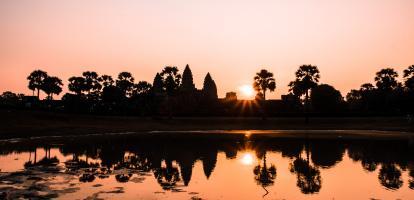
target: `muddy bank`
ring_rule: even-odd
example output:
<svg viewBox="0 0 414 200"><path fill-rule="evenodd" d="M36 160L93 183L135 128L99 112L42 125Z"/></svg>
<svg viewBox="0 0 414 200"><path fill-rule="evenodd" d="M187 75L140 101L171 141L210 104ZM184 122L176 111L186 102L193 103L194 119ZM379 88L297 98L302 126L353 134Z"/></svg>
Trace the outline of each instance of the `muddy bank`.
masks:
<svg viewBox="0 0 414 200"><path fill-rule="evenodd" d="M70 135L77 135L111 133L158 131L177 131L200 130L366 130L385 131L408 132L414 132L414 124L409 122L404 117L398 118L311 118L308 125L303 118L268 118L266 121L259 118L188 118L160 119L156 120L149 118L108 116L75 115L47 112L25 111L14 111L0 110L0 139L22 137L45 136Z"/></svg>

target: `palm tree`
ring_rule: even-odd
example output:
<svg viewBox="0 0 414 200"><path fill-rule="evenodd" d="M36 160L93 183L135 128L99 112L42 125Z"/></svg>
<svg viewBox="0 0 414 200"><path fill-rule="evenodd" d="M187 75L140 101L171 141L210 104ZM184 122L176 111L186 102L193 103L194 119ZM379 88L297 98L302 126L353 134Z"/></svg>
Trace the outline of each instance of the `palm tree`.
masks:
<svg viewBox="0 0 414 200"><path fill-rule="evenodd" d="M113 78L109 75L102 75L99 79L99 81L102 83L100 84L104 86L103 87L113 86L114 82Z"/></svg>
<svg viewBox="0 0 414 200"><path fill-rule="evenodd" d="M396 79L398 77L398 73L393 69L391 68L385 68L387 69L383 69L376 73L376 75L375 79L377 88L382 91L389 91L395 89L397 86L398 88L398 83Z"/></svg>
<svg viewBox="0 0 414 200"><path fill-rule="evenodd" d="M60 86L63 86L62 80L57 77L53 76L50 76L44 79L44 83L42 86L42 90L48 95L47 98L51 100L53 99L53 94L59 95L62 91L62 87Z"/></svg>
<svg viewBox="0 0 414 200"><path fill-rule="evenodd" d="M28 88L34 92L37 88L37 96L39 100L39 97L40 91L44 82L44 79L48 77L47 72L45 72L41 70L36 70L32 72L31 72L29 76L28 75L27 80L29 80L29 83Z"/></svg>
<svg viewBox="0 0 414 200"><path fill-rule="evenodd" d="M305 95L305 106L306 122L308 122L308 115L307 115L309 103L309 93L310 89L316 87L319 81L320 75L320 73L317 67L318 66L306 65L301 65L295 74L296 78L296 80L289 83L289 87L290 87L289 91L293 93L295 95L300 96Z"/></svg>
<svg viewBox="0 0 414 200"><path fill-rule="evenodd" d="M263 99L266 100L266 92L268 89L271 93L272 92L276 89L276 85L275 80L273 77L273 73L270 72L264 69L263 68L260 72L256 73L256 77L255 75L254 80L253 86L256 91L263 94Z"/></svg>
<svg viewBox="0 0 414 200"><path fill-rule="evenodd" d="M262 99L263 114L262 118L265 119L265 115L266 107L265 109L266 101L266 92L268 89L271 93L272 92L276 89L276 85L275 80L273 77L273 73L270 72L264 69L263 68L260 72L256 73L256 75L254 78L253 88L257 91L259 97L260 96L262 95L263 98L259 98Z"/></svg>
<svg viewBox="0 0 414 200"><path fill-rule="evenodd" d="M164 88L167 93L168 96L170 96L174 95L179 88L179 87L181 80L181 75L177 72L179 71L177 67L173 66L166 66L162 71L160 74L160 75L163 79L164 84Z"/></svg>
<svg viewBox="0 0 414 200"><path fill-rule="evenodd" d="M96 72L90 71L85 71L87 72L83 72L83 74L82 74L85 80L85 91L87 91L89 96L90 93L91 95L91 92L96 92L101 90L102 89L102 85L100 83L100 78Z"/></svg>
<svg viewBox="0 0 414 200"><path fill-rule="evenodd" d="M116 81L116 86L123 92L125 96L129 96L133 88L134 84L134 78L130 72L122 72L118 75L118 79Z"/></svg>
<svg viewBox="0 0 414 200"><path fill-rule="evenodd" d="M179 71L177 67L173 66L166 66L159 75L162 77L164 89L166 91L167 97L168 110L169 114L169 118L172 118L172 97L176 94L179 89L179 88L181 81L181 76L178 71Z"/></svg>

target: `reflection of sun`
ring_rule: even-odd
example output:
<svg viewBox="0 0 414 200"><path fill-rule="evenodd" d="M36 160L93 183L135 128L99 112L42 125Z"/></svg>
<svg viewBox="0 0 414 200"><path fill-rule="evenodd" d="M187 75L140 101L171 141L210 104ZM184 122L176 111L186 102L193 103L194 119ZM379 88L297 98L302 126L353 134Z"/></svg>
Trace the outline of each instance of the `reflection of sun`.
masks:
<svg viewBox="0 0 414 200"><path fill-rule="evenodd" d="M251 136L251 132L250 131L246 131L245 133L245 137L248 138Z"/></svg>
<svg viewBox="0 0 414 200"><path fill-rule="evenodd" d="M247 152L243 154L241 158L241 160L240 160L243 165L252 165L254 160L254 159L251 153L250 153Z"/></svg>
<svg viewBox="0 0 414 200"><path fill-rule="evenodd" d="M243 96L247 98L251 98L254 97L255 92L252 86L250 85L243 85L239 87L239 89Z"/></svg>

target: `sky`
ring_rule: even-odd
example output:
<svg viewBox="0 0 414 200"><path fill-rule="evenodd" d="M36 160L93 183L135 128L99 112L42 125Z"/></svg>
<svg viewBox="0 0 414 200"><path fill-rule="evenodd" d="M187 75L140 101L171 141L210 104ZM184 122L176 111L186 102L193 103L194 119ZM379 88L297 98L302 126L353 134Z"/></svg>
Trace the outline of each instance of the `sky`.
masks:
<svg viewBox="0 0 414 200"><path fill-rule="evenodd" d="M239 92L241 85L252 84L255 73L262 69L266 69L274 73L277 87L275 92L266 95L273 100L288 92L288 83L294 79L294 73L300 65L307 64L317 65L321 73L321 83L330 84L341 91L342 95L366 82L372 82L376 72L385 67L392 67L402 75L403 70L414 63L414 0L408 0L219 0L34 0L0 0L0 93L8 90L31 95L26 78L32 70L41 69L64 80L64 92L67 92L67 79L72 76L79 76L83 71L90 70L116 77L120 71L130 71L136 79L152 82L156 73L161 71L164 66L177 66L182 73L186 64L190 64L196 87L201 89L206 72L210 72L218 87L219 97L223 97L226 92L233 91Z"/></svg>

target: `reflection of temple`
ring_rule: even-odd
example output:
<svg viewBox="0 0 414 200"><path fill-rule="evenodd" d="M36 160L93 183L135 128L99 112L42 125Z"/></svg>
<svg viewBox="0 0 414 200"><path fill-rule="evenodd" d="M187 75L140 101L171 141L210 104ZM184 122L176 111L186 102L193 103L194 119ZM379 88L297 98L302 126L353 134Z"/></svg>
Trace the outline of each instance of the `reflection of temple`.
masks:
<svg viewBox="0 0 414 200"><path fill-rule="evenodd" d="M291 158L291 172L296 175L298 188L305 194L319 192L323 185L320 170L333 167L342 160L345 153L354 161L360 162L363 169L371 173L377 173L378 181L386 188L394 190L404 187L414 188L414 145L407 140L358 140L344 139L340 140L318 139L269 138L251 137L246 141L243 135L222 136L218 135L212 136L174 136L166 134L151 136L146 135L140 136L110 136L91 139L59 141L52 142L48 141L31 141L27 143L3 145L0 154L7 154L11 152L31 152L26 167L58 163L50 152L50 148L58 147L63 155L72 157L64 163L67 169L77 170L81 168L95 168L100 174L96 176L104 179L109 171L119 169L129 169L135 172L146 173L151 172L163 189L171 189L178 185L185 186L191 184L194 164L198 161L202 163L204 174L207 179L214 175L214 170L217 163L217 156L219 152L223 152L228 160L237 157L238 151L247 149L255 151L257 157L264 162L252 176L256 176L261 185L271 185L275 179L277 163L266 163L264 159L267 151L280 152L283 157ZM131 174L120 174L115 178L119 181L128 181ZM46 156L41 160L34 149L44 148ZM408 183L403 183L402 170L408 170L409 178ZM275 165L274 176L269 167ZM83 178L94 181L88 174ZM61 144L57 146L49 145L54 143Z"/></svg>

